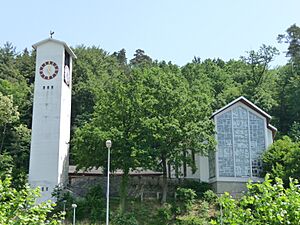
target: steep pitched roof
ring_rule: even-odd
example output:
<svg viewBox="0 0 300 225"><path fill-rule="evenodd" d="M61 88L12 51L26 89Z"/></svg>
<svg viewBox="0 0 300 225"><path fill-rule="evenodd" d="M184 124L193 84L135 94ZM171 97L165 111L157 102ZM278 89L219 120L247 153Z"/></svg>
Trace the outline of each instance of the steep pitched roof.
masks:
<svg viewBox="0 0 300 225"><path fill-rule="evenodd" d="M50 41L53 42L63 45L68 53L74 58L76 59L77 58L73 51L72 50L65 42L61 41L51 38L47 38L47 39L41 41L36 43L37 44L35 44L31 46L35 49L37 49L37 47L45 43Z"/></svg>
<svg viewBox="0 0 300 225"><path fill-rule="evenodd" d="M272 117L270 115L260 108L251 102L243 96L242 96L238 98L229 103L220 109L216 111L212 114L212 117L216 116L216 115L233 105L238 102L241 102L249 107L258 113L267 118L268 122Z"/></svg>

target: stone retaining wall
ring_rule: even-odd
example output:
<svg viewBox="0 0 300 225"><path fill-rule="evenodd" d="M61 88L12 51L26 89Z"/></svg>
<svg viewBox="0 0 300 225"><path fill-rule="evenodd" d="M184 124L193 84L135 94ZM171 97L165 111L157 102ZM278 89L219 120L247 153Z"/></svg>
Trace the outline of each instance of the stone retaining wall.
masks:
<svg viewBox="0 0 300 225"><path fill-rule="evenodd" d="M128 183L128 196L136 198L160 198L161 194L162 180L162 175L148 175L146 176L130 176ZM70 184L70 190L77 196L83 196L86 194L90 187L100 184L102 193L105 197L106 189L107 177L103 176L74 176L69 178ZM119 196L119 191L122 177L118 175L110 175L110 196L115 197ZM174 196L175 191L176 187L183 181L179 179L168 179L168 195Z"/></svg>

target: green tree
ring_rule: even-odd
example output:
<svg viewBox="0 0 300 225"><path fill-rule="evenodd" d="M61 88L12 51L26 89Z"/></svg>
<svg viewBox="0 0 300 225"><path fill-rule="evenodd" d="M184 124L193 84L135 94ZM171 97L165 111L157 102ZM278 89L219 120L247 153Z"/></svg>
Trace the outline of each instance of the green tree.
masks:
<svg viewBox="0 0 300 225"><path fill-rule="evenodd" d="M13 225L34 225L51 224L55 225L61 223L61 218L56 215L49 216L55 205L50 202L46 202L39 204L35 203L36 199L39 195L39 189L32 190L28 185L23 187L22 189L18 191L12 187L12 181L11 177L7 176L5 178L0 180L0 224Z"/></svg>
<svg viewBox="0 0 300 225"><path fill-rule="evenodd" d="M277 39L281 44L283 42L289 44L288 49L286 53L286 56L290 58L291 61L293 66L297 73L299 72L300 67L300 29L296 24L292 24L286 31L286 34L279 34L277 38Z"/></svg>
<svg viewBox="0 0 300 225"><path fill-rule="evenodd" d="M248 56L242 56L241 58L247 66L247 68L244 72L244 76L247 78L243 84L242 91L243 95L263 109L268 111L277 103L274 99L274 94L275 82L276 74L269 70L269 65L279 53L279 52L276 48L271 46L267 46L263 44L258 51L252 50L248 52Z"/></svg>
<svg viewBox="0 0 300 225"><path fill-rule="evenodd" d="M144 66L151 65L152 61L151 57L150 57L147 55L146 55L144 50L138 49L135 51L134 58L130 60L130 65L134 67L135 66Z"/></svg>
<svg viewBox="0 0 300 225"><path fill-rule="evenodd" d="M111 170L114 171L120 168L123 172L120 189L120 204L121 212L124 212L126 200L127 192L128 177L130 170L146 165L148 160L143 156L147 153L140 147L144 142L140 134L140 115L141 109L138 105L141 95L141 74L129 75L116 71L116 73L102 79L104 85L97 89L95 89L97 98L91 120L76 130L73 140L73 152L78 166L88 168L93 166L106 168L107 162L107 150L105 146L105 141L110 138L113 143L111 154ZM140 162L144 160L143 164Z"/></svg>
<svg viewBox="0 0 300 225"><path fill-rule="evenodd" d="M16 107L14 105L12 96L4 96L0 91L0 128L2 128L0 135L0 153L2 152L4 141L6 135L7 129L8 124L10 124L19 118L19 114Z"/></svg>
<svg viewBox="0 0 300 225"><path fill-rule="evenodd" d="M293 142L289 137L285 136L283 138L276 141L267 149L263 156L263 164L265 173L270 173L272 177L279 177L283 179L285 183L288 183L290 177L296 178L300 178L300 167L299 163L300 143L298 142Z"/></svg>
<svg viewBox="0 0 300 225"><path fill-rule="evenodd" d="M279 128L283 134L287 134L291 127L294 122L300 122L300 99L299 101L300 95L300 45L300 29L295 23L286 30L286 34L282 34L278 35L278 40L280 43L284 42L288 44L288 48L286 54L289 59L289 63L280 70L280 73L278 85L279 108L274 112L278 118L279 122Z"/></svg>
<svg viewBox="0 0 300 225"><path fill-rule="evenodd" d="M16 67L19 71L21 75L26 81L28 85L32 85L34 81L35 71L35 63L36 53L35 51L29 52L27 48L25 48L22 53L17 55L16 58Z"/></svg>
<svg viewBox="0 0 300 225"><path fill-rule="evenodd" d="M99 90L104 90L105 80L114 73L119 73L116 71L116 60L112 57L106 52L104 50L94 46L92 47L86 47L82 45L75 48L74 51L78 58L77 60L74 60L74 67L72 81L72 116L71 120L73 128L79 127L85 123L89 121L94 110L94 107L97 101L97 94L99 94Z"/></svg>
<svg viewBox="0 0 300 225"><path fill-rule="evenodd" d="M292 125L292 126L289 132L289 136L293 141L300 142L300 123L295 121Z"/></svg>
<svg viewBox="0 0 300 225"><path fill-rule="evenodd" d="M211 107L210 109L211 99L206 85L199 80L189 83L181 73L179 69L171 65L166 65L159 68L155 66L150 68L139 68L140 71L146 74L143 84L144 90L141 103L143 110L143 114L141 118L142 124L142 134L146 138L146 142L152 157L157 163L155 168L163 172L162 202L166 201L168 187L167 184L167 170L168 164L176 170L182 166L190 166L195 172L195 163L192 156L197 153L205 154L213 146L213 130L212 122L209 118L211 114Z"/></svg>
<svg viewBox="0 0 300 225"><path fill-rule="evenodd" d="M7 154L3 153L5 154L0 154L0 178L1 180L4 179L7 174L11 173L11 172L13 165L13 160L11 156Z"/></svg>
<svg viewBox="0 0 300 225"><path fill-rule="evenodd" d="M32 101L32 87L30 86L29 77L33 77L34 71L34 55L25 50L22 54L17 54L14 47L11 43L7 43L2 47L0 49L0 125L0 153L4 153L12 158L12 168L13 184L16 187L25 183L28 169L29 154L30 132L31 121Z"/></svg>

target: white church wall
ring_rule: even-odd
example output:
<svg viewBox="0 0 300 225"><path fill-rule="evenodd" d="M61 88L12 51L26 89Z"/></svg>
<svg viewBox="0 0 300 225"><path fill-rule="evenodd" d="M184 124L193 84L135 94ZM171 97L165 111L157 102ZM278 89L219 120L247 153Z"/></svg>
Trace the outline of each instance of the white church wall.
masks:
<svg viewBox="0 0 300 225"><path fill-rule="evenodd" d="M186 174L185 178L195 179L199 179L200 177L200 167L199 169L200 161L200 156L199 154L195 154L195 164L197 168L197 169L194 174L192 170L188 165L186 169ZM183 168L182 166L182 170L183 172Z"/></svg>
<svg viewBox="0 0 300 225"><path fill-rule="evenodd" d="M195 179L196 180L203 182L209 182L209 168L208 157L204 156L201 156L201 155L197 153L194 158L195 158L195 163L197 170L193 173L192 169L188 166L186 168L186 176L182 175L184 174L184 168L182 165L179 169L179 178ZM175 170L173 168L171 171L171 178L176 178Z"/></svg>
<svg viewBox="0 0 300 225"><path fill-rule="evenodd" d="M68 171L68 161L69 145L70 137L71 115L71 82L69 86L63 81L61 83L62 87L61 88L62 93L61 96L62 96L60 110L60 127L61 135L59 143L59 147L60 149L59 154L58 171ZM59 174L59 178L58 182L61 183L65 183L67 180L66 174ZM72 74L72 59L69 60L71 60L70 65L70 74ZM63 77L62 75L62 79L64 79ZM72 80L70 77L70 81Z"/></svg>
<svg viewBox="0 0 300 225"><path fill-rule="evenodd" d="M205 182L209 182L209 164L208 157L204 156L200 156L200 161L199 159L200 163L199 167L200 169L200 181Z"/></svg>
<svg viewBox="0 0 300 225"><path fill-rule="evenodd" d="M267 147L269 147L273 142L273 132L269 129L267 129Z"/></svg>

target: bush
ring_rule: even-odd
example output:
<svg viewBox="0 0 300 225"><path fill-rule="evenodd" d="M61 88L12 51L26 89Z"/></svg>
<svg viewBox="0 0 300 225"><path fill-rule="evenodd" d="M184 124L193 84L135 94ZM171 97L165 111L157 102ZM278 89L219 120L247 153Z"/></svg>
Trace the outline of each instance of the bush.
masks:
<svg viewBox="0 0 300 225"><path fill-rule="evenodd" d="M181 188L177 188L176 192L176 196L175 211L176 209L175 214L180 213L178 214L183 214L187 212L191 207L194 202L197 195L196 195L195 191L191 189Z"/></svg>
<svg viewBox="0 0 300 225"><path fill-rule="evenodd" d="M167 224L171 221L173 216L172 213L172 209L171 211L172 206L169 204L166 203L162 206L164 207L158 208L157 213L155 217L155 224Z"/></svg>
<svg viewBox="0 0 300 225"><path fill-rule="evenodd" d="M208 224L208 220L207 222L205 219L192 215L188 215L190 216L183 217L178 219L176 224L181 225L204 225Z"/></svg>
<svg viewBox="0 0 300 225"><path fill-rule="evenodd" d="M188 212L188 213L182 216L178 216L176 219L176 224L185 225L204 225L209 224L210 217L209 212L210 208L208 202L199 200L197 200L193 205L193 206Z"/></svg>
<svg viewBox="0 0 300 225"><path fill-rule="evenodd" d="M270 173L272 178L279 177L283 179L284 183L288 185L289 181L289 177L298 178L300 177L300 166L298 162L300 161L300 142L293 142L289 137L285 136L282 139L278 140L271 145L263 155L263 165L265 173Z"/></svg>
<svg viewBox="0 0 300 225"><path fill-rule="evenodd" d="M211 185L209 183L196 181L197 180L188 179L186 179L177 187L181 188L192 189L196 194L198 198L202 198L204 193L209 190L211 190Z"/></svg>
<svg viewBox="0 0 300 225"><path fill-rule="evenodd" d="M297 180L290 180L288 188L284 188L283 181L279 178L275 178L275 181L271 180L267 174L263 183L259 184L254 184L250 183L247 185L248 193L239 200L235 200L227 193L222 196L219 200L219 202L222 207L223 217L219 216L216 220L212 221L212 224L220 224L222 220L224 225L227 224L245 224L249 225L268 224L283 224L298 225L300 220L300 194L299 189L296 185L298 184Z"/></svg>
<svg viewBox="0 0 300 225"><path fill-rule="evenodd" d="M138 223L134 215L135 214L129 213L119 213L119 212L115 214L112 217L111 224L114 225L138 225Z"/></svg>
<svg viewBox="0 0 300 225"><path fill-rule="evenodd" d="M56 211L62 211L65 204L66 212L66 218L70 220L72 219L73 212L71 211L73 210L71 205L74 203L77 204L76 212L76 216L77 220L84 220L88 219L92 223L101 221L105 221L105 203L102 194L101 185L97 185L89 189L89 190L84 198L77 198L73 197L70 193L65 190L62 190L58 188L55 191L54 195L57 199L57 206Z"/></svg>
<svg viewBox="0 0 300 225"><path fill-rule="evenodd" d="M30 189L28 185L24 186L21 190L17 190L11 186L12 184L12 180L10 176L6 176L4 179L0 179L0 224L11 225L41 225L45 224L54 225L59 224L62 218L62 217L55 214L49 217L53 210L54 204L49 201L38 204L35 203L36 199L40 196L38 188L34 190Z"/></svg>
<svg viewBox="0 0 300 225"><path fill-rule="evenodd" d="M211 190L206 191L203 195L203 199L208 202L212 204L215 203L216 203L216 202L218 198L218 196Z"/></svg>

